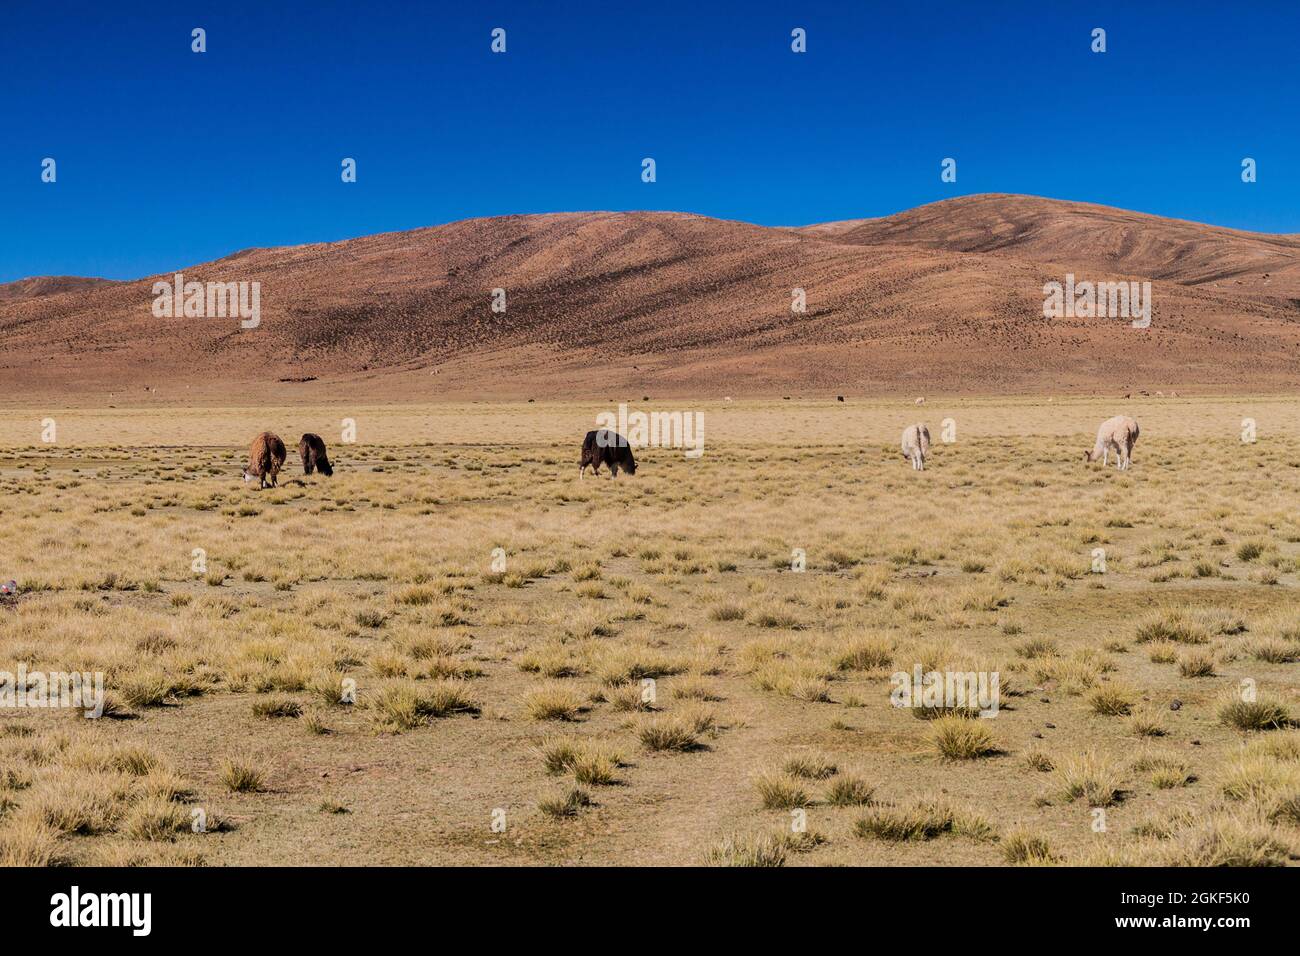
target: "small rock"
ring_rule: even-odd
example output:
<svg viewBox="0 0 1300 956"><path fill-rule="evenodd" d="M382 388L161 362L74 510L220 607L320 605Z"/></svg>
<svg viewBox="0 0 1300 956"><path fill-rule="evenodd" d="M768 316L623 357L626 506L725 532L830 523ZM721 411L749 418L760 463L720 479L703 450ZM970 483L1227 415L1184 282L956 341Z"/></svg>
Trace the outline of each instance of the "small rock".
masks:
<svg viewBox="0 0 1300 956"><path fill-rule="evenodd" d="M1195 739L1190 742L1194 746L1199 746L1201 745L1201 741L1199 739Z"/></svg>
<svg viewBox="0 0 1300 956"><path fill-rule="evenodd" d="M1049 722L1045 724L1045 728L1048 729L1056 729L1056 725L1052 723Z"/></svg>
<svg viewBox="0 0 1300 956"><path fill-rule="evenodd" d="M1031 736L1036 739L1044 739L1042 734L1036 731L1031 734Z"/></svg>
<svg viewBox="0 0 1300 956"><path fill-rule="evenodd" d="M1169 708L1174 711L1180 710L1182 704L1181 700L1174 698L1170 703Z"/></svg>
<svg viewBox="0 0 1300 956"><path fill-rule="evenodd" d="M1046 704L1050 703L1050 699L1046 697L1041 697L1039 702Z"/></svg>

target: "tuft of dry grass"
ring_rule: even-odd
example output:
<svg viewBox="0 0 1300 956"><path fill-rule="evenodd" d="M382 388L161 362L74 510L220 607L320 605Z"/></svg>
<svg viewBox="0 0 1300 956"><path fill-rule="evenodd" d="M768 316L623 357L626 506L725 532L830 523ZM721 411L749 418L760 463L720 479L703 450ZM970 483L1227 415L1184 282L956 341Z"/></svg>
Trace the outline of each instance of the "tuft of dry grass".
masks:
<svg viewBox="0 0 1300 956"><path fill-rule="evenodd" d="M1179 673L1186 678L1202 678L1215 676L1215 660L1213 654L1198 652L1192 652L1179 658L1178 663Z"/></svg>
<svg viewBox="0 0 1300 956"><path fill-rule="evenodd" d="M1001 848L1004 860L1010 865L1046 865L1056 862L1056 858L1052 852L1046 839L1022 830L1016 830L1006 835L1001 842Z"/></svg>
<svg viewBox="0 0 1300 956"><path fill-rule="evenodd" d="M957 812L952 806L941 800L926 799L904 808L879 806L872 808L854 823L854 832L858 837L879 839L893 842L926 841L947 833L966 836L979 840L988 840L994 836L992 827L981 818Z"/></svg>
<svg viewBox="0 0 1300 956"><path fill-rule="evenodd" d="M786 810L805 807L812 801L809 794L796 779L774 772L766 771L754 776L754 786L758 793L763 807L767 809L779 809Z"/></svg>
<svg viewBox="0 0 1300 956"><path fill-rule="evenodd" d="M302 715L303 709L300 703L289 698L272 698L255 701L252 707L253 716L264 719L281 718L297 718Z"/></svg>
<svg viewBox="0 0 1300 956"><path fill-rule="evenodd" d="M954 716L945 716L934 720L930 728L930 741L940 755L949 760L971 760L990 756L999 752L992 735L980 720Z"/></svg>
<svg viewBox="0 0 1300 956"><path fill-rule="evenodd" d="M1148 706L1135 709L1126 722L1126 728L1128 732L1136 736L1148 738L1165 736L1167 732L1162 713L1153 707Z"/></svg>
<svg viewBox="0 0 1300 956"><path fill-rule="evenodd" d="M1090 695L1087 700L1089 708L1094 714L1101 716L1128 716L1132 711L1134 703L1134 694L1129 689L1112 685L1106 685L1099 688Z"/></svg>
<svg viewBox="0 0 1300 956"><path fill-rule="evenodd" d="M704 860L705 865L715 867L779 867L785 865L787 854L787 844L783 837L767 835L750 836L730 835L707 849Z"/></svg>
<svg viewBox="0 0 1300 956"><path fill-rule="evenodd" d="M785 761L783 767L784 771L791 776L814 780L823 780L835 775L837 771L837 766L826 754L818 752L807 752L790 756Z"/></svg>
<svg viewBox="0 0 1300 956"><path fill-rule="evenodd" d="M395 680L384 684L363 699L372 721L377 729L390 732L400 732L414 729L427 723L430 719L446 717L461 713L478 713L479 706L469 692L466 682L451 680L432 681L427 683L410 680Z"/></svg>
<svg viewBox="0 0 1300 956"><path fill-rule="evenodd" d="M566 818L575 816L583 809L592 805L593 801L588 791L581 787L575 786L562 793L549 796L539 800L538 807L541 812L553 818Z"/></svg>
<svg viewBox="0 0 1300 956"><path fill-rule="evenodd" d="M637 728L637 735L643 746L652 751L669 751L684 752L697 749L701 746L700 737L714 730L717 720L711 711L702 709L655 716L643 720Z"/></svg>
<svg viewBox="0 0 1300 956"><path fill-rule="evenodd" d="M219 778L229 791L240 793L262 792L265 788L265 770L249 760L227 758L222 764L219 770Z"/></svg>
<svg viewBox="0 0 1300 956"><path fill-rule="evenodd" d="M1220 723L1244 731L1258 731L1279 729L1290 725L1292 721L1289 710L1279 698L1260 690L1253 700L1243 700L1239 694L1231 694L1219 705L1218 714Z"/></svg>
<svg viewBox="0 0 1300 956"><path fill-rule="evenodd" d="M1059 779L1064 799L1071 801L1081 798L1091 807L1110 807L1118 802L1122 794L1122 778L1114 762L1094 751L1088 751L1059 762L1055 771Z"/></svg>
<svg viewBox="0 0 1300 956"><path fill-rule="evenodd" d="M8 820L0 828L0 867L42 867L59 866L68 862L58 829L31 816L14 820Z"/></svg>
<svg viewBox="0 0 1300 956"><path fill-rule="evenodd" d="M562 684L547 684L533 689L525 693L522 699L522 707L524 712L530 719L542 721L573 721L585 705L584 699L573 689ZM640 692L637 688L638 699Z"/></svg>
<svg viewBox="0 0 1300 956"><path fill-rule="evenodd" d="M863 806L871 804L875 789L870 784L858 777L850 775L842 775L833 780L829 785L825 795L826 802L833 806Z"/></svg>
<svg viewBox="0 0 1300 956"><path fill-rule="evenodd" d="M190 830L191 819L185 808L171 801L157 797L152 797L136 803L127 814L120 829L132 839L150 841L173 840L177 834Z"/></svg>

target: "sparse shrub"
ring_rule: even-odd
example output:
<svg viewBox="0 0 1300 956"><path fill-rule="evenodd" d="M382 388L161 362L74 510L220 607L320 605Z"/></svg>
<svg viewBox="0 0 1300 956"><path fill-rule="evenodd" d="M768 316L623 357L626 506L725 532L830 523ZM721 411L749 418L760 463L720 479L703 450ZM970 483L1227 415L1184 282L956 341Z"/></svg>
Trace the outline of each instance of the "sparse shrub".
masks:
<svg viewBox="0 0 1300 956"><path fill-rule="evenodd" d="M304 712L302 719L302 724L305 730L314 735L325 735L331 733L330 729L325 719L324 713L318 709L313 708Z"/></svg>
<svg viewBox="0 0 1300 956"><path fill-rule="evenodd" d="M1152 784L1156 789L1171 789L1188 785L1195 779L1186 764L1171 756L1158 756L1148 755L1135 762L1133 766L1134 773L1147 773Z"/></svg>
<svg viewBox="0 0 1300 956"><path fill-rule="evenodd" d="M765 809L777 809L786 810L805 807L810 803L810 797L796 779L773 772L764 772L754 777L754 785Z"/></svg>
<svg viewBox="0 0 1300 956"><path fill-rule="evenodd" d="M956 823L956 815L950 806L936 801L923 801L907 808L874 807L854 823L854 833L860 837L881 839L894 842L930 840L942 834L952 832Z"/></svg>
<svg viewBox="0 0 1300 956"><path fill-rule="evenodd" d="M1173 643L1166 641L1161 641L1152 644L1148 656L1151 663L1164 664L1174 663L1177 659L1177 654Z"/></svg>
<svg viewBox="0 0 1300 956"><path fill-rule="evenodd" d="M539 801L538 806L541 811L547 815L556 818L565 818L575 816L584 808L592 805L592 800L588 791L581 787L572 787L564 793L547 797Z"/></svg>
<svg viewBox="0 0 1300 956"><path fill-rule="evenodd" d="M991 734L979 720L974 720L964 717L940 717L931 724L931 739L934 746L943 757L950 760L967 760L990 756L998 752Z"/></svg>
<svg viewBox="0 0 1300 956"><path fill-rule="evenodd" d="M1215 675L1215 661L1212 654L1192 652L1180 658L1178 664L1180 673L1183 677L1192 678L1211 677Z"/></svg>
<svg viewBox="0 0 1300 956"><path fill-rule="evenodd" d="M1145 707L1134 711L1127 721L1127 728L1130 733L1140 737L1163 737L1167 732L1160 713L1156 709L1149 707Z"/></svg>
<svg viewBox="0 0 1300 956"><path fill-rule="evenodd" d="M1055 641L1045 638L1033 638L1021 643L1016 648L1016 653L1020 656L1027 659L1036 659L1044 657L1053 657L1059 655L1059 650Z"/></svg>
<svg viewBox="0 0 1300 956"><path fill-rule="evenodd" d="M705 865L716 867L782 867L786 861L787 845L783 838L768 835L752 836L738 836L732 835L710 847L705 856Z"/></svg>
<svg viewBox="0 0 1300 956"><path fill-rule="evenodd" d="M1110 807L1119 801L1122 792L1120 775L1112 762L1094 751L1090 751L1067 759L1058 764L1056 772L1061 782L1064 798L1071 801L1082 797L1090 807Z"/></svg>
<svg viewBox="0 0 1300 956"><path fill-rule="evenodd" d="M1257 731L1277 729L1288 726L1291 722L1289 710L1281 700L1265 692L1259 692L1254 701L1246 701L1234 693L1221 703L1218 712L1220 722L1228 726L1244 731Z"/></svg>
<svg viewBox="0 0 1300 956"><path fill-rule="evenodd" d="M230 791L242 793L261 792L264 788L265 782L265 774L263 770L247 760L229 759L224 760L220 768L219 777L222 782Z"/></svg>
<svg viewBox="0 0 1300 956"><path fill-rule="evenodd" d="M819 780L829 778L837 772L836 764L823 754L813 752L797 754L786 759L783 768L787 774L796 777Z"/></svg>
<svg viewBox="0 0 1300 956"><path fill-rule="evenodd" d="M262 719L277 718L296 718L302 716L302 707L298 702L288 698L271 698L255 701L252 710L254 716Z"/></svg>
<svg viewBox="0 0 1300 956"><path fill-rule="evenodd" d="M637 729L638 738L645 747L652 751L688 751L700 747L700 737L714 728L714 719L707 711L694 713L680 713L661 715L644 719Z"/></svg>
<svg viewBox="0 0 1300 956"><path fill-rule="evenodd" d="M563 684L551 684L536 688L526 693L523 698L523 709L530 718L536 720L563 720L567 721L575 719L584 705L582 697L573 690Z"/></svg>
<svg viewBox="0 0 1300 956"><path fill-rule="evenodd" d="M1040 865L1049 864L1056 861L1045 838L1018 830L1007 835L1002 842L1001 847L1005 861L1012 865Z"/></svg>
<svg viewBox="0 0 1300 956"><path fill-rule="evenodd" d="M870 804L874 793L874 788L862 779L851 775L845 775L836 778L828 786L825 798L827 803L834 806L862 806Z"/></svg>
<svg viewBox="0 0 1300 956"><path fill-rule="evenodd" d="M674 698L679 699L714 702L719 701L723 699L715 685L704 679L692 676L686 676L672 683L671 691Z"/></svg>
<svg viewBox="0 0 1300 956"><path fill-rule="evenodd" d="M134 805L128 813L121 828L124 833L133 839L151 841L172 840L179 833L190 830L190 816L184 807L162 798L152 797L141 801Z"/></svg>
<svg viewBox="0 0 1300 956"><path fill-rule="evenodd" d="M1259 558L1264 552L1264 545L1256 541L1247 541L1240 544L1235 552L1238 559L1244 562L1252 562Z"/></svg>
<svg viewBox="0 0 1300 956"><path fill-rule="evenodd" d="M410 681L394 681L383 685L363 698L374 722L379 729L397 732L413 729L433 718L439 718L458 713L476 713L479 709L463 681L444 680L425 683Z"/></svg>
<svg viewBox="0 0 1300 956"><path fill-rule="evenodd" d="M872 670L888 667L893 660L893 648L890 642L882 638L863 637L852 640L849 644L838 651L832 662L836 670Z"/></svg>
<svg viewBox="0 0 1300 956"><path fill-rule="evenodd" d="M1300 655L1300 646L1277 639L1262 639L1251 643L1250 650L1255 660L1267 663L1281 664L1294 662Z"/></svg>
<svg viewBox="0 0 1300 956"><path fill-rule="evenodd" d="M1127 716L1132 712L1133 701L1131 692L1126 689L1112 685L1106 685L1093 692L1088 699L1088 706L1094 714L1101 716Z"/></svg>
<svg viewBox="0 0 1300 956"><path fill-rule="evenodd" d="M1054 764L1048 755L1039 751L1031 751L1025 754L1026 765L1030 768L1038 772L1051 772L1054 768Z"/></svg>
<svg viewBox="0 0 1300 956"><path fill-rule="evenodd" d="M616 712L644 712L654 710L653 705L647 700L642 687L639 683L627 683L612 687L605 690L604 695Z"/></svg>
<svg viewBox="0 0 1300 956"><path fill-rule="evenodd" d="M1162 641L1190 644L1200 644L1207 643L1209 639L1206 629L1179 609L1171 609L1153 612L1144 616L1137 626L1135 640L1139 643Z"/></svg>

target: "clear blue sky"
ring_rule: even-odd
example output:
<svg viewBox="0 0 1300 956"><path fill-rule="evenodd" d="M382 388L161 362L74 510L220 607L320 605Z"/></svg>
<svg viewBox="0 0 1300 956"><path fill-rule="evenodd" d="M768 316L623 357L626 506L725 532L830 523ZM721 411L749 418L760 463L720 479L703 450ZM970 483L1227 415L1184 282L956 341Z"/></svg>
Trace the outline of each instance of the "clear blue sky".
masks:
<svg viewBox="0 0 1300 956"><path fill-rule="evenodd" d="M323 241L496 214L595 209L672 209L768 224L797 224L886 214L953 195L997 191L1079 199L1252 230L1300 233L1300 4L1287 0L1249 4L1181 2L767 2L480 2L284 0L245 2L4 0L0 15L0 282L38 273L134 278L219 257L241 248ZM1239 164L1246 155L1258 160L1258 183L1242 184ZM958 183L939 181L944 156L958 159ZM508 53L490 53L490 30L506 28ZM340 182L341 158L357 159L358 183ZM190 52L190 30L207 29L208 53ZM794 26L808 30L808 53L789 50ZM1107 53L1089 52L1093 27L1107 29ZM40 182L42 158L56 158L58 183ZM658 182L640 182L641 159L656 158Z"/></svg>

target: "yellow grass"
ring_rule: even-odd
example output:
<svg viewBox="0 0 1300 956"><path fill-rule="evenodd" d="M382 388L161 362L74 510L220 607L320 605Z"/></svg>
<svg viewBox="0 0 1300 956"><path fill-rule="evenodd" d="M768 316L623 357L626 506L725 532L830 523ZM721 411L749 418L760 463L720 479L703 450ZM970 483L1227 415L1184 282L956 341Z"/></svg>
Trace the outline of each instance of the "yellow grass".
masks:
<svg viewBox="0 0 1300 956"><path fill-rule="evenodd" d="M340 864L365 845L368 863L696 863L931 864L1081 863L1099 858L1090 808L1106 808L1109 860L1142 858L1151 840L1169 862L1275 862L1294 841L1299 794L1291 771L1300 633L1294 596L1300 580L1300 411L1291 399L927 401L925 421L956 420L958 442L936 441L925 473L913 473L894 449L900 429L919 414L911 403L847 401L672 402L706 414L704 457L647 448L634 478L577 481L577 445L604 406L563 404L227 409L9 409L0 419L0 577L23 585L18 603L0 607L0 669L102 671L117 714L94 722L63 710L0 714L0 863ZM998 670L1004 705L993 719L924 721L890 703L892 671ZM330 441L336 476L304 478L291 460L277 489L258 492L237 480L248 438L269 426L291 443L310 430ZM1143 424L1129 473L1079 463L1099 421L1123 409ZM191 829L194 811L231 823L218 838ZM804 807L817 824L816 838L783 836ZM358 444L335 442L342 418L357 419ZM39 444L41 419L57 419L59 444ZM1240 418L1256 419L1261 440L1242 445ZM1091 573L1096 548L1105 549L1106 573ZM1134 750L1161 748L1144 764Z"/></svg>

